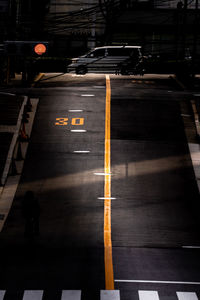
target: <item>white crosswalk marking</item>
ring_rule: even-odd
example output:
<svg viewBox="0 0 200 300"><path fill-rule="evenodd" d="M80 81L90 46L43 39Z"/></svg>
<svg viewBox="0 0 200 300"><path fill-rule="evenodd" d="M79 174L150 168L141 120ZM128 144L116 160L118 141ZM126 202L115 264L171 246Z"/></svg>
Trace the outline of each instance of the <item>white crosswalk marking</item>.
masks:
<svg viewBox="0 0 200 300"><path fill-rule="evenodd" d="M4 296L6 291L2 290L0 290L0 300L3 300L4 298Z"/></svg>
<svg viewBox="0 0 200 300"><path fill-rule="evenodd" d="M43 300L44 291L42 290L25 290L23 295L23 299L20 296L20 299L18 299L18 296L17 297L18 300L37 300ZM58 299L63 300L81 300L81 296L82 291L80 290L62 290L61 298ZM100 293L100 300L120 300L120 290L101 290ZM158 291L146 290L138 290L139 300L160 300L159 296ZM181 292L177 291L179 292L174 292L174 297L175 295L177 296L177 300L200 300L200 299L195 292ZM0 290L0 300L5 300L5 296L7 292L6 290ZM7 297L9 295L9 291L8 290L8 294Z"/></svg>
<svg viewBox="0 0 200 300"><path fill-rule="evenodd" d="M120 300L120 294L119 290L101 290L100 295L100 300Z"/></svg>
<svg viewBox="0 0 200 300"><path fill-rule="evenodd" d="M140 291L142 290L138 291L139 295L139 299L142 300L159 300L159 296L157 291Z"/></svg>
<svg viewBox="0 0 200 300"><path fill-rule="evenodd" d="M23 299L24 300L42 300L43 295L43 291L41 290L27 290L24 292Z"/></svg>
<svg viewBox="0 0 200 300"><path fill-rule="evenodd" d="M63 289L62 294L61 300L81 300L81 290L64 290Z"/></svg>
<svg viewBox="0 0 200 300"><path fill-rule="evenodd" d="M198 300L198 298L196 294L197 293L189 292L176 292L177 296L179 300Z"/></svg>

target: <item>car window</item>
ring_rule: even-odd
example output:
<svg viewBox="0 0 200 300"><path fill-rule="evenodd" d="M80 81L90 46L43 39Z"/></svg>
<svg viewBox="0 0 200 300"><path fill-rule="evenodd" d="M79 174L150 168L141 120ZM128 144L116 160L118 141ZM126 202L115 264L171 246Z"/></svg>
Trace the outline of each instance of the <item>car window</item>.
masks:
<svg viewBox="0 0 200 300"><path fill-rule="evenodd" d="M105 49L99 49L95 50L89 53L88 57L93 57L98 58L96 57L101 57L105 56Z"/></svg>
<svg viewBox="0 0 200 300"><path fill-rule="evenodd" d="M138 48L112 48L108 49L108 55L113 56L138 56L140 51L139 50Z"/></svg>
<svg viewBox="0 0 200 300"><path fill-rule="evenodd" d="M138 49L126 48L108 48L108 55L111 56L130 56L133 51L133 50L137 50Z"/></svg>
<svg viewBox="0 0 200 300"><path fill-rule="evenodd" d="M132 49L130 55L132 57L138 58L140 54L139 49L135 48L137 49Z"/></svg>

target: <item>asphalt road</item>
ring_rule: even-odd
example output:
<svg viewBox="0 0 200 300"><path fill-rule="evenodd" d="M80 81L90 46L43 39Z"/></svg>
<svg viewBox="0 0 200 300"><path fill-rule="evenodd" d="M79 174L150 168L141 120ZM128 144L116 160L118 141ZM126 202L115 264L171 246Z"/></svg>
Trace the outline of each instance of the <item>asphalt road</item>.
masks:
<svg viewBox="0 0 200 300"><path fill-rule="evenodd" d="M0 290L6 290L5 300L22 299L25 290L44 290L43 300L60 300L62 290L82 290L82 300L99 299L100 290L105 289L104 260L104 199L104 161L106 80L104 75L92 75L81 76L49 74L34 88L17 93L27 92L34 98L40 99L24 169L20 184L8 219L0 237ZM199 194L195 179L186 138L182 114L191 114L188 94L178 91L173 81L162 77L151 77L117 76L111 75L111 189L112 193L111 208L112 221L111 226L115 289L120 290L121 300L193 300L200 299L200 247L200 241ZM22 216L21 205L26 190L33 190L40 204L40 236L24 238L24 220ZM191 117L188 122L190 129L194 126Z"/></svg>

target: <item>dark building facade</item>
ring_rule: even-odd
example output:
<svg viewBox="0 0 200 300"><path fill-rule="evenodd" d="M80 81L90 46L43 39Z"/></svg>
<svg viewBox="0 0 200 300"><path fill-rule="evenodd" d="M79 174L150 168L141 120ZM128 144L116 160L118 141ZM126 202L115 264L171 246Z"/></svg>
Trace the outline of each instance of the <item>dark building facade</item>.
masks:
<svg viewBox="0 0 200 300"><path fill-rule="evenodd" d="M108 44L118 44L141 45L145 55L149 54L153 56L166 57L168 61L176 59L189 59L193 57L200 60L200 17L198 4L198 0L191 1L187 0L157 0L110 0L106 1L96 0L79 1L55 0L0 0L0 43L6 40L40 40L49 41L50 45L49 55L53 57L68 57L68 58L82 54L93 47Z"/></svg>
<svg viewBox="0 0 200 300"><path fill-rule="evenodd" d="M183 56L189 56L193 54L195 49L197 55L200 51L200 17L198 5L198 0L189 1L171 0L111 0L106 2L107 6L103 6L104 1L91 0L87 2L87 5L78 4L74 5L72 0L68 6L67 1L55 0L51 0L49 4L49 10L45 18L45 30L49 39L54 41L56 45L58 45L57 49L62 49L62 55L66 55L70 54L68 50L72 48L72 53L82 53L91 47L107 44L119 44L142 45L145 53L150 53L154 55Z"/></svg>
<svg viewBox="0 0 200 300"><path fill-rule="evenodd" d="M20 40L39 39L44 37L44 16L46 11L46 7L50 1L30 0L0 0L0 41L2 42L6 40Z"/></svg>
<svg viewBox="0 0 200 300"><path fill-rule="evenodd" d="M16 2L13 0L0 0L0 43L7 39L11 39L15 38L16 30Z"/></svg>

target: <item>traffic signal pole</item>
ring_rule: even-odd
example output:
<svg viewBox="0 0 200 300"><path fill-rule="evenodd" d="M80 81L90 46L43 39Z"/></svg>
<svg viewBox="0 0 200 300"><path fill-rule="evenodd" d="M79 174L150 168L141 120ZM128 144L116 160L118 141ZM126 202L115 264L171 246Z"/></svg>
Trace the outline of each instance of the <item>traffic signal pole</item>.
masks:
<svg viewBox="0 0 200 300"><path fill-rule="evenodd" d="M6 41L4 42L5 46L5 52L7 56L7 64L6 79L6 83L8 84L10 79L11 71L15 71L12 65L13 59L14 58L22 59L21 60L20 68L22 72L22 82L25 83L32 77L31 60L32 59L36 57L43 56L48 54L48 44L50 44L46 41Z"/></svg>

